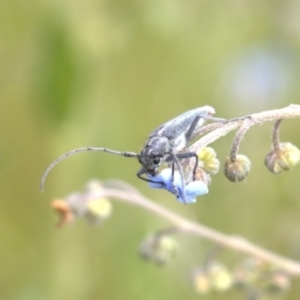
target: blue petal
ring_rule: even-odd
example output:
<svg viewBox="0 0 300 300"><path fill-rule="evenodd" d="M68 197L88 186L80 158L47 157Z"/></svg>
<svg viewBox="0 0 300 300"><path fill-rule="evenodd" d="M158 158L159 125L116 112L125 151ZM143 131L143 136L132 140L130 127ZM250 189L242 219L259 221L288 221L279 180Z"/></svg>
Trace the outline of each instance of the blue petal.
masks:
<svg viewBox="0 0 300 300"><path fill-rule="evenodd" d="M182 197L177 198L177 201L181 203L187 204L191 203L195 203L196 202L196 198L195 197L191 197L187 195L186 194L185 200L187 201L184 201Z"/></svg>
<svg viewBox="0 0 300 300"><path fill-rule="evenodd" d="M191 182L187 185L186 186L185 190L187 195L191 195L198 196L203 195L208 193L208 188L206 184L202 181L194 181L192 182Z"/></svg>
<svg viewBox="0 0 300 300"><path fill-rule="evenodd" d="M149 182L149 186L152 188L163 188L167 190L172 193L175 193L172 182L172 170L171 168L167 168L160 171L162 172L156 175L157 176L152 176L148 174L148 178L153 181L156 181L154 182ZM179 173L177 172L179 171L175 171L174 174L174 184L177 188L180 184L181 186L181 178Z"/></svg>
<svg viewBox="0 0 300 300"><path fill-rule="evenodd" d="M175 185L177 187L182 185L181 177L178 171L174 171L174 175L173 182L172 184L172 170L171 168L167 168L163 170L162 171L160 174L163 179L165 185L165 189L172 193L175 193L174 188Z"/></svg>
<svg viewBox="0 0 300 300"><path fill-rule="evenodd" d="M176 187L180 196L176 199L180 202L185 203L196 203L196 197L208 193L208 187L204 182L200 181L195 181L188 183L185 187L185 202L183 199L182 180L180 175L178 171L174 171L174 178L172 183L172 168L165 168L160 173L155 176L147 175L149 179L156 182L149 182L149 186L153 188L157 188L159 189L163 188L174 194L175 194L174 186Z"/></svg>
<svg viewBox="0 0 300 300"><path fill-rule="evenodd" d="M209 193L208 192L208 188L206 184L204 182L200 181L195 181L191 182L185 186L185 200L187 201L184 201L182 187L178 187L180 196L181 197L177 198L178 201L184 203L195 203L196 201L196 196L198 196Z"/></svg>
<svg viewBox="0 0 300 300"><path fill-rule="evenodd" d="M165 188L165 186L163 180L160 175L159 173L158 175L154 176L148 175L148 178L153 181L148 183L151 188L156 188L158 189ZM153 182L154 181L156 182Z"/></svg>

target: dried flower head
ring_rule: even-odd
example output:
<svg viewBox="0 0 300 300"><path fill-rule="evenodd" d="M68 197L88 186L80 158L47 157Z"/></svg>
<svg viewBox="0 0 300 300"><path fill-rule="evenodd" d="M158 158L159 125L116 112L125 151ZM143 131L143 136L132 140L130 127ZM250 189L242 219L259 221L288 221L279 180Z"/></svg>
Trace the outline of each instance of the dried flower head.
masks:
<svg viewBox="0 0 300 300"><path fill-rule="evenodd" d="M75 217L73 212L71 208L67 202L61 199L56 199L51 202L51 206L59 215L59 220L56 225L58 226L56 227L61 227L68 224L72 223Z"/></svg>

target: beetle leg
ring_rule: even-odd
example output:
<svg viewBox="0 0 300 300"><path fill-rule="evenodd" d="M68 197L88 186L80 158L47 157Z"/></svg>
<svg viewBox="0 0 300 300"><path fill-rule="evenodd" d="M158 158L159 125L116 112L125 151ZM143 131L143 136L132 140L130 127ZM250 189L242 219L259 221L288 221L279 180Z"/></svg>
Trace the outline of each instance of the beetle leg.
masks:
<svg viewBox="0 0 300 300"><path fill-rule="evenodd" d="M195 177L198 165L198 157L197 153L193 152L187 152L183 153L180 153L175 156L179 159L185 159L194 157L195 159L195 163L193 169L193 182L195 179Z"/></svg>

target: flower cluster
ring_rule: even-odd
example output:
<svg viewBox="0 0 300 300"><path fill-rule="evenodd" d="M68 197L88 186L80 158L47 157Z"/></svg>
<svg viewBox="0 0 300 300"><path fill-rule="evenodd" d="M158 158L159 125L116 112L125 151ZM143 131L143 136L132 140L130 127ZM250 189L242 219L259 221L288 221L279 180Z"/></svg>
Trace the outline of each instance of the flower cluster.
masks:
<svg viewBox="0 0 300 300"><path fill-rule="evenodd" d="M187 203L195 203L197 196L203 195L208 193L208 186L202 181L198 180L190 182L185 185L185 195L183 195L182 179L178 171L175 170L172 177L172 168L165 168L160 173L155 176L147 175L152 182L149 183L150 188L165 189L173 194L177 194L175 189L176 187L178 194L176 199L180 202L185 203L184 199Z"/></svg>
<svg viewBox="0 0 300 300"><path fill-rule="evenodd" d="M255 258L246 258L236 267L233 273L235 283L235 287L236 287L243 291L246 291L247 294L259 294L266 297L271 296L277 296L286 292L287 292L291 285L289 276L285 271L279 268L272 264L267 263L262 260Z"/></svg>
<svg viewBox="0 0 300 300"><path fill-rule="evenodd" d="M151 234L144 239L141 244L139 248L139 253L142 258L146 260L151 261L155 264L159 266L164 266L170 262L175 256L178 250L178 246L176 241L171 235L167 234Z"/></svg>
<svg viewBox="0 0 300 300"><path fill-rule="evenodd" d="M54 210L58 213L60 218L57 224L58 228L73 222L77 219L84 218L92 225L99 225L104 221L111 216L112 212L112 204L108 199L97 196L98 191L103 188L100 182L95 180L91 180L86 186L84 192L76 192L69 195L63 199L56 199L52 201L51 205Z"/></svg>
<svg viewBox="0 0 300 300"><path fill-rule="evenodd" d="M205 266L196 267L192 270L191 277L191 282L193 286L195 291L200 294L207 294L212 291L218 291L220 292L225 291L232 287L234 283L234 279L232 273L226 266L218 262L212 262Z"/></svg>

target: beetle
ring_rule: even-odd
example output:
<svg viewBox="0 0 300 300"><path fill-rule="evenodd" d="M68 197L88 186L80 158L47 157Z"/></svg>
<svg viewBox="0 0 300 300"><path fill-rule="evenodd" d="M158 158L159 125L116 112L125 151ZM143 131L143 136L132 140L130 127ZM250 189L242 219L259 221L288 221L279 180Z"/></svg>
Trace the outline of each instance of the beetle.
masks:
<svg viewBox="0 0 300 300"><path fill-rule="evenodd" d="M157 182L150 179L158 174L158 170L162 162L171 163L173 174L176 165L182 179L182 189L184 192L184 185L183 172L179 160L195 157L195 163L193 171L193 180L198 164L198 155L194 152L178 152L188 147L190 140L195 129L203 125L207 119L216 120L212 116L215 112L214 108L210 106L203 106L188 111L172 119L161 125L150 133L149 137L140 153L130 152L123 152L101 147L88 147L78 148L64 154L59 157L50 164L42 176L40 186L42 192L44 189L44 184L47 176L54 166L68 157L81 152L92 151L98 151L105 152L126 157L134 157L138 158L141 167L137 174L138 178L148 182ZM175 193L177 193L176 188L174 186ZM142 177L144 173L147 177Z"/></svg>

